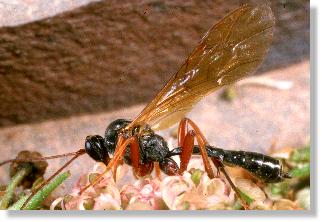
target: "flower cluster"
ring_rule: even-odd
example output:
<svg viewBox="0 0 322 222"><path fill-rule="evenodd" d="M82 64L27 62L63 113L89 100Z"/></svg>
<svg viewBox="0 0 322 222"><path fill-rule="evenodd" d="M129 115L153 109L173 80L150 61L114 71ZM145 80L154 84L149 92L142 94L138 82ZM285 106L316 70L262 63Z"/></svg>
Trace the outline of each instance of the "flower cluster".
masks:
<svg viewBox="0 0 322 222"><path fill-rule="evenodd" d="M106 165L100 164L96 164L92 172L85 176L81 177L70 195L56 199L52 204L51 209L56 209L60 206L61 209L72 210L159 210L163 209L178 210L192 210L209 209L213 210L222 209L242 209L234 192L224 178L218 177L210 179L205 172L199 169L192 168L181 176L165 176L161 181L157 178L148 177L140 179L129 179L129 175L125 173L130 170L127 165L120 166L117 172L116 181L123 181L125 177L126 184L122 184L115 182L110 172L106 173L101 181L81 194L78 193L85 185L93 181L99 173L103 173ZM286 199L280 199L275 201L269 198L262 187L249 179L234 177L233 180L235 184L245 197L250 209L255 209L268 210L272 209L276 210L285 209L301 209L297 203Z"/></svg>

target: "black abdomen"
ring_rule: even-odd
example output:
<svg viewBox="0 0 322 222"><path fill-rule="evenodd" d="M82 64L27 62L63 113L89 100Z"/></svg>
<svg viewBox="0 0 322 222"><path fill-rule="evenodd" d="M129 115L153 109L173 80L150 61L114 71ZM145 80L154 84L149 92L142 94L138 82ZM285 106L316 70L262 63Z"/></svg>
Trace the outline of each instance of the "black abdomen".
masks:
<svg viewBox="0 0 322 222"><path fill-rule="evenodd" d="M279 160L269 156L259 153L253 152L239 151L225 150L211 146L207 146L208 154L210 156L218 158L222 160L224 164L232 166L236 166L241 167L249 172L254 176L258 178L267 183L274 183L283 181L284 178L289 178L289 174L282 172L282 166Z"/></svg>
<svg viewBox="0 0 322 222"><path fill-rule="evenodd" d="M229 151L225 150L224 152L223 161L225 164L230 165L238 166L243 168L258 178L266 182L279 182L283 180L281 176L282 172L282 167L280 161L274 158L258 153L253 152L237 151Z"/></svg>

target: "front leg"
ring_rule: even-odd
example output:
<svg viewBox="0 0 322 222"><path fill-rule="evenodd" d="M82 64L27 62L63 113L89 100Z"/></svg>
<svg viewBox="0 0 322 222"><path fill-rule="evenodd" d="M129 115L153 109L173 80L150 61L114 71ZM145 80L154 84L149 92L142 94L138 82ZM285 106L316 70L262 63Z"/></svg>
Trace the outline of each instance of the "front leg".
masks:
<svg viewBox="0 0 322 222"><path fill-rule="evenodd" d="M154 164L155 174L158 179L161 180L161 171L160 166L158 162L154 162Z"/></svg>
<svg viewBox="0 0 322 222"><path fill-rule="evenodd" d="M149 174L151 174L154 168L154 166L153 162L150 162L146 163L140 163L137 169L133 168L133 171L134 175L137 179L141 177L143 177Z"/></svg>
<svg viewBox="0 0 322 222"><path fill-rule="evenodd" d="M104 175L110 170L116 167L119 162L124 156L124 154L128 145L135 144L137 143L137 138L133 136L126 139L121 135L120 134L118 140L117 144L113 158L111 160L106 167L105 171L101 174L96 177L94 181L83 188L81 189L79 193L81 194L85 191L90 187L93 186L99 182L100 182ZM136 145L132 145L132 147L134 146ZM138 156L140 155L138 154L137 154Z"/></svg>
<svg viewBox="0 0 322 222"><path fill-rule="evenodd" d="M151 162L141 163L140 158L140 146L137 137L134 137L133 141L130 145L130 158L134 176L137 178L139 178L152 173L154 167L153 162Z"/></svg>

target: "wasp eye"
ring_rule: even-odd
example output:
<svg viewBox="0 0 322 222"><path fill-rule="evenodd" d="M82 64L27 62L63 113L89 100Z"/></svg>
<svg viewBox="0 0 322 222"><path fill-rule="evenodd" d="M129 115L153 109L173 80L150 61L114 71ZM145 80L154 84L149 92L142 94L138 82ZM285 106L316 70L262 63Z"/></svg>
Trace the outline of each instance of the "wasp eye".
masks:
<svg viewBox="0 0 322 222"><path fill-rule="evenodd" d="M90 150L91 148L91 144L88 140L87 137L85 143L85 148L86 150Z"/></svg>

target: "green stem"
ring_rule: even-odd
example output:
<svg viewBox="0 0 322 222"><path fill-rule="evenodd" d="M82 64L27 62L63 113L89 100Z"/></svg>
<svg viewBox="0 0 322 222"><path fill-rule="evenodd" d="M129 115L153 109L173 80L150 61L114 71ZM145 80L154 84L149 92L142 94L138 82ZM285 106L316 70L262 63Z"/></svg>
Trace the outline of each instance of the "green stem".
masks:
<svg viewBox="0 0 322 222"><path fill-rule="evenodd" d="M26 200L27 200L30 195L31 194L27 195L26 195L22 197L16 202L15 201L14 205L11 206L7 209L10 210L19 210L22 206Z"/></svg>
<svg viewBox="0 0 322 222"><path fill-rule="evenodd" d="M45 186L34 195L23 209L24 210L34 210L38 208L44 200L48 197L51 192L55 189L65 180L71 175L69 171L66 172L61 174L56 177L52 182ZM7 209L12 210L19 210L23 205L30 195L30 194L23 197L12 206L9 208Z"/></svg>
<svg viewBox="0 0 322 222"><path fill-rule="evenodd" d="M25 165L25 167L21 168L12 178L8 186L7 187L5 195L3 197L0 202L0 210L2 210L7 209L9 205L12 201L14 194L15 189L21 182L25 177L27 175L31 172L32 168L30 165Z"/></svg>

